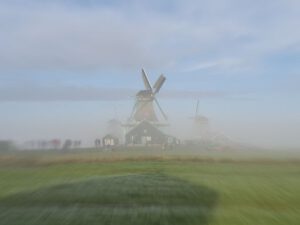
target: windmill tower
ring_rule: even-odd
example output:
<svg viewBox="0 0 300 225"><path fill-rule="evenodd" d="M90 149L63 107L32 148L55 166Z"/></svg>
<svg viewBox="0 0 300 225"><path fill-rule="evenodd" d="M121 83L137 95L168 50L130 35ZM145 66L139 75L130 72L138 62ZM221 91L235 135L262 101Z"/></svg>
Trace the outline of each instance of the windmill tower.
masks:
<svg viewBox="0 0 300 225"><path fill-rule="evenodd" d="M192 116L193 122L193 131L195 134L195 138L200 140L208 140L210 137L210 128L209 119L206 117L202 115L199 115L199 100L197 100L195 116L193 118Z"/></svg>
<svg viewBox="0 0 300 225"><path fill-rule="evenodd" d="M166 125L167 117L163 110L162 109L156 97L163 85L166 79L163 74L159 76L159 77L153 86L152 86L144 69L142 69L142 77L145 88L145 89L138 91L136 95L134 107L133 106L132 112L129 119L128 120L128 126L134 126L140 122L145 121L146 121L156 126L161 126ZM165 121L161 122L160 121L154 109L155 104L158 108L160 113L164 120Z"/></svg>
<svg viewBox="0 0 300 225"><path fill-rule="evenodd" d="M107 126L107 130L108 134L110 134L120 139L122 138L123 134L122 125L121 121L120 121L116 119L112 119L108 121Z"/></svg>

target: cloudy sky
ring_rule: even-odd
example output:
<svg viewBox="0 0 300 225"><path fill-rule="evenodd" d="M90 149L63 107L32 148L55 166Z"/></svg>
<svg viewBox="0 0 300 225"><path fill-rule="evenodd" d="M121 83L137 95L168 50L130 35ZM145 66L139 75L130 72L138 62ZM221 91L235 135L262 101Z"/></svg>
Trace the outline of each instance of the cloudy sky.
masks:
<svg viewBox="0 0 300 225"><path fill-rule="evenodd" d="M196 99L200 99L200 112L210 118L214 129L236 140L262 146L283 147L300 147L300 0L188 0L184 1L174 0L159 1L131 0L126 1L116 0L0 0L0 139L11 139L22 140L53 137L92 139L104 133L106 121L114 117L124 121L130 113L136 90L143 87L140 75L141 67L145 68L153 82L163 72L168 79L159 95L160 102L174 126L191 122L187 118L194 114Z"/></svg>

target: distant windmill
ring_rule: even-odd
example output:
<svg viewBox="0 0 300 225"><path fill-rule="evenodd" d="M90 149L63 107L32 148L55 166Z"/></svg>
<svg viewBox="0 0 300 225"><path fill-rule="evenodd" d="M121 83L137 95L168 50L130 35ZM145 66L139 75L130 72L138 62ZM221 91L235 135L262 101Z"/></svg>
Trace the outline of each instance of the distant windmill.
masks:
<svg viewBox="0 0 300 225"><path fill-rule="evenodd" d="M152 86L147 76L146 72L142 68L142 77L144 84L145 88L144 90L140 90L136 95L135 105L134 106L131 114L129 119L129 123L134 123L142 121L147 121L154 124L159 125L159 120L155 112L154 108L154 104L156 104L159 110L165 121L167 121L167 117L156 98L156 94L159 93L159 92L163 85L166 79L164 75L160 75L156 82L155 82L154 86Z"/></svg>
<svg viewBox="0 0 300 225"><path fill-rule="evenodd" d="M194 131L197 137L196 138L206 139L209 138L210 133L209 124L209 120L207 117L200 115L199 114L199 100L197 100L195 116L193 117L192 118L194 122Z"/></svg>

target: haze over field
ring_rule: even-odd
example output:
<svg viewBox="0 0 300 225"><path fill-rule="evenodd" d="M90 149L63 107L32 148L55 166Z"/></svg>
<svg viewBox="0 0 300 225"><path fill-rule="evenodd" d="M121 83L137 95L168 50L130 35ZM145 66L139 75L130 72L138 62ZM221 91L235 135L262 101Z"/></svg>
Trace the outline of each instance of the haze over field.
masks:
<svg viewBox="0 0 300 225"><path fill-rule="evenodd" d="M168 78L158 97L169 119L173 133L185 139L191 132L192 121L188 118L194 115L196 100L200 99L199 113L208 117L211 121L213 129L237 141L268 147L285 148L298 148L300 144L300 88L300 2L295 0L240 1L236 0L184 1L124 1L116 0L106 1L78 0L74 1L0 0L0 139L11 139L21 141L32 139L63 138L81 139L88 142L106 133L106 123L109 119L117 118L124 122L129 116L133 105L136 92L144 87L139 73L142 67L147 70L150 80L154 81L161 72Z"/></svg>

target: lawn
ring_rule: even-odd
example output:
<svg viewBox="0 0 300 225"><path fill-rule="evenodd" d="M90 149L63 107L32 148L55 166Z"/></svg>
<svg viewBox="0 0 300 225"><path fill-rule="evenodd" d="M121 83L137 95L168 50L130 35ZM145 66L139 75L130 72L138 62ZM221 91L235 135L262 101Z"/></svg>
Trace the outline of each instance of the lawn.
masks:
<svg viewBox="0 0 300 225"><path fill-rule="evenodd" d="M0 155L0 224L7 225L80 224L131 224L172 224L176 225L211 224L227 225L244 224L266 225L271 224L300 224L300 161L298 156L287 157L287 155L269 154L248 154L235 152L225 153L186 153L153 151L119 151L111 152L83 151L62 153L54 152L46 152L6 153Z"/></svg>

